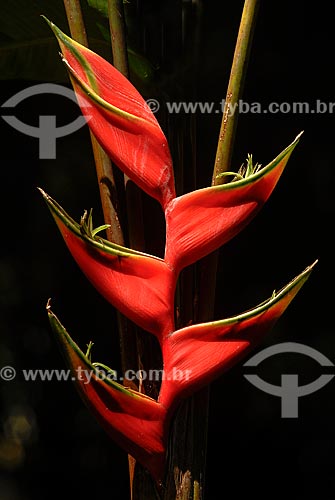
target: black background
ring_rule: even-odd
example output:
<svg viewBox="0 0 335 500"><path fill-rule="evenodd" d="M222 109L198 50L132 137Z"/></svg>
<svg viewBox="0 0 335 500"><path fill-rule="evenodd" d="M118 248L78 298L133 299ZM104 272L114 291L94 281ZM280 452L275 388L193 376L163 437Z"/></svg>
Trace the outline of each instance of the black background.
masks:
<svg viewBox="0 0 335 500"><path fill-rule="evenodd" d="M38 160L38 140L17 132L0 119L1 135L1 339L1 365L13 365L19 374L14 381L1 384L2 409L0 435L0 500L38 500L62 498L69 492L75 498L128 498L127 457L101 430L81 402L70 382L25 382L20 375L22 368L66 369L48 323L45 310L47 299L52 296L54 309L82 347L94 337L97 358L116 369L120 366L114 311L87 282L68 253L36 187L41 186L77 220L85 208L93 207L99 218L99 197L87 128L57 140L57 160ZM233 161L235 170L251 152L256 161L266 164L291 142L300 131L305 130L275 191L259 215L243 232L221 249L216 310L218 317L240 312L262 301L317 259L318 263L307 283L260 347L286 341L301 342L317 349L334 362L333 293L333 257L332 242L334 207L334 118L331 112L310 114L289 112L274 114L242 114L239 119ZM316 393L299 400L299 419L280 419L280 399L259 391L245 380L243 366L239 364L211 385L206 491L205 500L252 496L271 498L335 498L335 481L333 471L334 443L334 381ZM313 109L317 100L327 103L335 102L332 15L326 3L278 2L261 2L243 96L243 101L263 103L307 101ZM204 1L197 90L199 100L219 102L225 94L243 2L222 2ZM197 162L200 169L199 185L209 185L220 123L219 114L199 114L197 118ZM298 373L300 384L310 382L323 372L315 362L295 354L269 359L258 373L269 381L279 384L281 373ZM78 115L77 106L54 95L29 99L18 108L17 117L37 126L39 114L57 114L57 123L65 124ZM17 92L35 83L30 80L1 81L1 104ZM164 7L148 3L148 8L164 17ZM10 439L14 431L20 439L20 446Z"/></svg>

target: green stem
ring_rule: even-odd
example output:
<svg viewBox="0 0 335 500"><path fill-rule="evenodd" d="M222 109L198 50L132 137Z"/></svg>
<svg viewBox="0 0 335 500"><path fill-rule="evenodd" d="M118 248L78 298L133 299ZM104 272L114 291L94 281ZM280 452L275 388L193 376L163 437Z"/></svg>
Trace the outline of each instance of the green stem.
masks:
<svg viewBox="0 0 335 500"><path fill-rule="evenodd" d="M105 223L109 225L105 232L108 240L124 246L124 239L117 211L116 186L111 161L90 130L90 135L97 175L103 214ZM81 6L79 0L63 0L71 35L72 38L84 46L88 47L88 41Z"/></svg>
<svg viewBox="0 0 335 500"><path fill-rule="evenodd" d="M63 0L67 18L71 34L71 37L77 41L84 46L88 46L88 41L83 17L80 2L80 0Z"/></svg>
<svg viewBox="0 0 335 500"><path fill-rule="evenodd" d="M113 64L116 69L129 79L130 77L127 48L126 28L124 12L123 0L108 0L108 16L110 29ZM131 248L141 251L145 251L144 223L143 218L143 205L142 192L135 183L130 180L128 176L124 175L127 226L128 242ZM152 345L152 339L147 339L143 338L143 332L139 332L136 326L128 321L125 326L123 340L121 344L122 365L124 373L129 368L136 366L145 368L142 352L150 352L153 350ZM142 467L128 454L130 489L131 500L140 499L152 500L158 498L152 482L147 483L144 479ZM150 368L154 366L150 358L147 362ZM140 391L146 393L145 387L139 387Z"/></svg>
<svg viewBox="0 0 335 500"><path fill-rule="evenodd" d="M111 40L113 59L113 65L125 76L129 79L129 69L127 53L126 30L124 16L123 0L108 0L108 12Z"/></svg>
<svg viewBox="0 0 335 500"><path fill-rule="evenodd" d="M92 132L90 130L90 135L97 174L100 196L105 223L109 226L106 230L106 236L108 240L122 246L126 245L117 209L118 205L117 194L117 189L113 171L112 164L109 157L101 147Z"/></svg>
<svg viewBox="0 0 335 500"><path fill-rule="evenodd" d="M108 0L108 14L111 38L111 42L113 59L113 64L126 78L130 78L127 48L126 29L123 2L123 0ZM128 230L129 246L140 251L145 251L144 229L142 199L142 194L139 188L124 174L124 181L126 197L126 205Z"/></svg>
<svg viewBox="0 0 335 500"><path fill-rule="evenodd" d="M237 113L232 114L228 111L232 108L232 105L237 103L241 95L242 89L246 72L247 58L250 52L252 37L252 33L255 23L257 0L245 0L231 69L230 78L226 95L226 108L223 114L213 174L212 185L222 184L227 177L222 173L229 170L234 142L237 119ZM213 319L215 311L216 279L218 267L219 253L219 249L203 259L199 263L199 301L196 322L206 322ZM207 418L210 394L210 386L199 392L203 399L203 405L207 410ZM194 491L194 500L198 500L199 496L197 491ZM204 443L204 449L206 449L206 443Z"/></svg>
<svg viewBox="0 0 335 500"><path fill-rule="evenodd" d="M256 0L245 0L238 34L235 49L226 96L218 142L212 181L212 185L216 185L224 183L224 178L221 174L230 168L230 164L233 150L236 127L238 115L238 103L241 95L247 68L248 59L250 52L256 17L259 2Z"/></svg>
<svg viewBox="0 0 335 500"><path fill-rule="evenodd" d="M229 170L233 150L238 113L236 111L236 106L241 96L247 67L248 57L250 53L253 34L258 4L258 0L245 0L231 68L230 76L226 96L225 107L222 119L212 180L212 185L218 185L225 182L227 175L222 175ZM202 259L200 266L200 278L199 293L204 295L199 297L198 321L209 321L212 317L214 312L215 294L215 281L217 273L219 250ZM235 110L234 114L231 110Z"/></svg>

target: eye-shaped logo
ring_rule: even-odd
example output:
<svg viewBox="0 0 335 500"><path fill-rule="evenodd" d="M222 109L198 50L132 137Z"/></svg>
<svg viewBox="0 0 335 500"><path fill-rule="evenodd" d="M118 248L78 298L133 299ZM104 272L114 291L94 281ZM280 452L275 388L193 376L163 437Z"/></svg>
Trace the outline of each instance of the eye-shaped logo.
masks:
<svg viewBox="0 0 335 500"><path fill-rule="evenodd" d="M298 403L299 397L305 396L314 393L331 381L334 375L330 374L326 374L320 375L317 379L310 383L303 385L298 385L298 374L281 374L281 385L278 386L267 382L254 374L244 374L244 377L257 388L267 393L281 398L281 418L298 418ZM243 365L246 367L256 367L263 361L276 354L289 353L295 353L302 354L311 358L318 362L323 367L333 367L334 365L328 358L318 351L306 345L292 342L286 342L269 347L256 354Z"/></svg>
<svg viewBox="0 0 335 500"><path fill-rule="evenodd" d="M69 135L76 131L85 125L87 121L87 117L79 116L73 121L65 125L58 127L56 125L56 115L39 115L39 126L35 127L21 121L13 115L2 115L3 119L16 130L28 136L39 138L39 159L56 159L56 138L63 137ZM57 94L71 100L77 104L76 97L74 91L60 85L47 83L45 84L38 84L25 89L17 93L1 105L2 110L7 108L15 108L19 103L32 96L44 94Z"/></svg>

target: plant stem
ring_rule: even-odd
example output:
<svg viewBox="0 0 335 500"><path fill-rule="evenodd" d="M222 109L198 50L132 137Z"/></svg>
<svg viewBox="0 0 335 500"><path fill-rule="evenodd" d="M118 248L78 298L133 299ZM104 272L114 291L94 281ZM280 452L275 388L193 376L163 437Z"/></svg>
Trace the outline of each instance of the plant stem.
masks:
<svg viewBox="0 0 335 500"><path fill-rule="evenodd" d="M88 42L84 20L83 18L80 0L63 0L64 5L69 26L72 38L79 42L79 43L88 47Z"/></svg>
<svg viewBox="0 0 335 500"><path fill-rule="evenodd" d="M124 12L123 0L108 0L108 16L110 29L113 64L115 68L123 74L126 78L130 79L130 74L128 60L125 17ZM130 180L128 176L124 175L127 227L127 231L130 247L140 251L146 251L144 232L143 207L142 192L134 182ZM151 338L139 331L137 327L128 321L123 339L124 341L128 339L127 343L121 343L121 350L123 370L125 373L128 368L134 369L135 366L139 369L153 368L154 362L149 353L148 360L144 359L143 353L148 353L155 352L154 345ZM157 500L157 494L154 483L146 478L142 467L128 454L130 489L131 500L139 499L152 500ZM137 390L146 393L145 384Z"/></svg>
<svg viewBox="0 0 335 500"><path fill-rule="evenodd" d="M108 12L113 58L113 65L125 76L129 79L129 70L127 52L126 34L124 16L123 0L108 0Z"/></svg>
<svg viewBox="0 0 335 500"><path fill-rule="evenodd" d="M230 164L232 156L238 115L238 103L241 95L246 73L248 61L259 3L258 0L245 0L238 34L235 49L226 96L218 142L212 180L212 185L216 185L224 183L225 178L220 176L220 174L230 169Z"/></svg>
<svg viewBox="0 0 335 500"><path fill-rule="evenodd" d="M130 79L129 65L128 62L126 32L126 27L125 22L123 0L108 0L108 16L110 29L112 53L113 57L113 64L126 78ZM142 195L141 190L124 174L124 183L126 195L126 204L129 244L132 248L141 251L145 251L144 228L143 218Z"/></svg>
<svg viewBox="0 0 335 500"><path fill-rule="evenodd" d="M252 41L252 33L255 23L257 0L245 0L244 7L241 18L239 31L236 44L226 96L226 108L223 115L212 179L212 185L217 185L223 181L223 177L218 177L219 174L229 169L233 149L237 119L237 113L228 113L233 104L238 102L241 94L246 72L247 62L247 57L249 54ZM196 322L206 322L213 319L215 311L216 279L218 266L219 250L207 256L199 262L199 298ZM203 400L203 423L207 425L208 419L208 409L210 394L210 387L206 387L195 396ZM194 482L194 500L201 500L203 497L203 492L196 490L197 485ZM206 451L207 446L207 442L203 441L203 447Z"/></svg>
<svg viewBox="0 0 335 500"><path fill-rule="evenodd" d="M168 456L164 495L164 500L200 500L204 498L208 424L208 412L209 388L206 387L183 402L174 416L170 430ZM177 150L172 150L175 159L176 181L176 188L178 196L197 189L197 130L196 115L184 116L169 116L171 146ZM201 44L202 10L202 2L198 1L192 2L183 2L181 15L182 43L178 49L183 55L183 63L192 68L191 89L187 77L179 82L180 86L187 89L187 94L177 94L176 98L183 100L191 98L195 103L198 99L197 90L197 82L201 72L199 57ZM181 328L191 323L197 323L197 302L195 298L198 279L198 266L191 266L183 270L179 278L178 291L176 302L179 307L178 321L177 328ZM177 29L170 30L177 36Z"/></svg>
<svg viewBox="0 0 335 500"><path fill-rule="evenodd" d="M90 130L90 135L97 175L101 201L103 214L105 223L111 225L106 231L106 235L108 240L121 245L124 245L124 237L120 223L117 209L118 203L116 197L116 186L111 161ZM63 0L71 35L73 39L85 46L88 47L88 40L81 8L80 0Z"/></svg>
<svg viewBox="0 0 335 500"><path fill-rule="evenodd" d="M258 7L258 0L245 0L231 68L230 76L226 95L225 106L222 118L212 179L212 185L218 185L223 183L227 177L219 175L230 169L230 164L233 151L238 114L236 111L238 102L242 93L252 41ZM213 318L215 299L215 285L218 263L219 249L202 260L200 264L199 304L198 317L198 321L208 321Z"/></svg>

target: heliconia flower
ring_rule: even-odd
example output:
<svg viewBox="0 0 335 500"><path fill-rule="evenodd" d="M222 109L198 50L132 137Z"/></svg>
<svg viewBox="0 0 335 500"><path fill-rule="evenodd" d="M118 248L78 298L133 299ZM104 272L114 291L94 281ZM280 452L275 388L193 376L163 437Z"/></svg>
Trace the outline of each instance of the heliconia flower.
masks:
<svg viewBox="0 0 335 500"><path fill-rule="evenodd" d="M158 402L147 396L124 386L113 380L108 373L99 370L80 349L67 332L48 304L48 315L51 326L57 337L66 361L72 371L72 378L81 397L101 426L112 439L150 471L152 475L157 481L161 480L164 469L167 429L166 409Z"/></svg>
<svg viewBox="0 0 335 500"><path fill-rule="evenodd" d="M166 138L157 120L144 99L134 86L114 66L97 54L67 36L56 26L45 18L56 36L80 106L83 114L87 119L88 125L103 148L117 166L142 189L148 194L159 201L164 209L171 199L175 198L174 176L170 151Z"/></svg>
<svg viewBox="0 0 335 500"><path fill-rule="evenodd" d="M181 269L191 264L220 247L242 230L256 215L270 196L282 173L293 150L299 141L301 134L299 134L293 142L272 161L264 167L253 172L251 168L250 175L229 183L197 190L183 195L172 200L167 207L165 212L166 222L166 239L165 260L170 267L179 273Z"/></svg>
<svg viewBox="0 0 335 500"><path fill-rule="evenodd" d="M172 160L167 140L156 118L141 95L128 79L102 57L67 36L56 26L47 20L57 38L79 105L91 131L114 163L145 192L161 204L166 219L166 239L164 259L120 246L97 236L98 231L105 229L106 225L93 230L91 213L86 212L79 223L75 222L55 200L40 190L56 222L67 247L80 268L100 294L119 311L143 329L155 335L159 339L163 361L163 377L157 401L115 381L111 370L103 365L91 362L90 346L85 356L47 304L50 325L56 334L80 395L106 432L125 450L143 465L158 482L162 481L165 465L169 423L178 403L211 382L237 363L255 347L281 316L311 274L315 262L268 299L252 309L227 319L192 325L175 331L174 298L178 276L183 269L219 248L241 231L256 215L273 192L294 149L299 141L301 134L273 160L264 167L253 165L249 156L247 167L242 166L231 182L193 191L176 198ZM108 371L103 372L97 368L101 365Z"/></svg>
<svg viewBox="0 0 335 500"><path fill-rule="evenodd" d="M311 274L315 262L279 291L273 293L272 297L251 310L224 320L192 325L176 331L164 340L163 347L164 377L162 383L158 400L163 406L173 408L180 399L188 396L205 385L209 383L234 365L253 348L254 348L280 317Z"/></svg>
<svg viewBox="0 0 335 500"><path fill-rule="evenodd" d="M100 294L123 314L139 326L160 338L174 330L174 295L176 283L176 275L168 267L162 259L117 245L99 237L90 235L85 229L85 225L76 223L49 195L40 190L56 222L66 244L73 257L83 272Z"/></svg>

